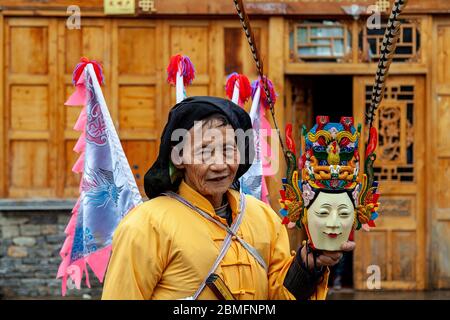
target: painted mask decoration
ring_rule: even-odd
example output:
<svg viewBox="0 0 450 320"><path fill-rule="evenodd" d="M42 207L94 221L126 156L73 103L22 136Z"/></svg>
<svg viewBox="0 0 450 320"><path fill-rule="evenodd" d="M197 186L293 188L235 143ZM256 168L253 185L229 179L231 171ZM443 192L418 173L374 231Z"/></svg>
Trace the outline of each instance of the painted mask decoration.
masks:
<svg viewBox="0 0 450 320"><path fill-rule="evenodd" d="M341 244L348 239L354 224L354 205L347 193L328 193L321 191L318 195L307 211L308 230L315 247L323 250L336 251L340 249Z"/></svg>
<svg viewBox="0 0 450 320"><path fill-rule="evenodd" d="M368 230L375 226L374 221L377 217L379 192L377 192L378 184L373 177L373 163L376 157L374 153L377 143L377 133L375 128L371 128L366 153L364 173L360 172L359 142L361 127L354 128L353 117L342 117L339 123L331 123L328 116L317 116L316 125L308 132L303 126L301 146L302 153L297 167L297 159L295 153L295 145L291 136L292 126L288 125L286 129L286 140L289 151L287 151L288 164L287 175L283 182L283 188L280 192L281 213L284 217L283 222L291 228L304 226L311 246L317 250L338 251L343 243L348 240L352 229L358 230L362 228Z"/></svg>

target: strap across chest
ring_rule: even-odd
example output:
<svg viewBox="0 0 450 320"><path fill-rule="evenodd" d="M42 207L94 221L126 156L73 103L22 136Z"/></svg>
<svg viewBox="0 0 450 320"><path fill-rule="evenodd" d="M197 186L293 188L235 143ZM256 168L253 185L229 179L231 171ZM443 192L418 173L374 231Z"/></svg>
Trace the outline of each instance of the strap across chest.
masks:
<svg viewBox="0 0 450 320"><path fill-rule="evenodd" d="M239 213L233 224L229 227L216 220L207 213L176 193L171 191L163 193L163 194L179 201L209 221L215 224L219 227L227 232L227 235L223 243L218 256L210 270L196 293L191 298L195 300L205 287L207 278L217 269L231 245L232 239L236 239L255 259L265 270L267 273L268 269L266 263L257 250L243 239L236 235L240 225L242 223L245 212L246 202L245 195L241 193L240 196L240 204Z"/></svg>

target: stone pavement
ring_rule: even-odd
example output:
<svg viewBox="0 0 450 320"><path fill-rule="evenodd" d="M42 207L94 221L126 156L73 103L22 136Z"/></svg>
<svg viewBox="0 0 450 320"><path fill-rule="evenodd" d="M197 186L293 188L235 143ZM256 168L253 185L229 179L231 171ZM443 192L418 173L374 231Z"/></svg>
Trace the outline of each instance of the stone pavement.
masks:
<svg viewBox="0 0 450 320"><path fill-rule="evenodd" d="M330 289L328 296L328 300L450 300L450 290L442 290L420 291L384 291L380 290L364 291L356 291L349 289L344 289L337 291Z"/></svg>

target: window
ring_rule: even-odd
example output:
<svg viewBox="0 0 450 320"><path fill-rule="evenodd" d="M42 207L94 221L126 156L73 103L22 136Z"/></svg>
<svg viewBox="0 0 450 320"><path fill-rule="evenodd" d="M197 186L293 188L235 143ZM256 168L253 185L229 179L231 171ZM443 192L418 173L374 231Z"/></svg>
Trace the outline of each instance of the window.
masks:
<svg viewBox="0 0 450 320"><path fill-rule="evenodd" d="M351 56L351 33L348 26L344 23L329 21L322 21L320 22L304 22L295 24L290 34L291 59L295 62L307 61L320 62L339 62L348 61Z"/></svg>
<svg viewBox="0 0 450 320"><path fill-rule="evenodd" d="M394 61L399 62L417 62L419 58L420 42L421 38L419 30L417 26L421 26L419 21L407 21L403 20L400 29L400 35L395 54ZM361 58L362 62L377 62L380 56L381 47L386 25L386 20L380 29L374 29L372 30L368 29L364 26L360 32L359 37L359 48L361 51Z"/></svg>

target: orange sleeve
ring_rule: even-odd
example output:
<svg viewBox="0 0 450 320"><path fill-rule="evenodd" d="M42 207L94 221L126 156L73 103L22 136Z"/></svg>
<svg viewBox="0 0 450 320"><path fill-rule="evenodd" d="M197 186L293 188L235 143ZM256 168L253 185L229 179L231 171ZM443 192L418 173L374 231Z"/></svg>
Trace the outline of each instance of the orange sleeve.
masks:
<svg viewBox="0 0 450 320"><path fill-rule="evenodd" d="M121 299L122 300L136 300L151 299L153 291L161 277L165 266L168 248L159 231L146 219L141 218L143 215L138 212L132 212L133 216L125 219L120 223L114 234L112 248L112 254L107 271L102 295L102 299L111 300Z"/></svg>

